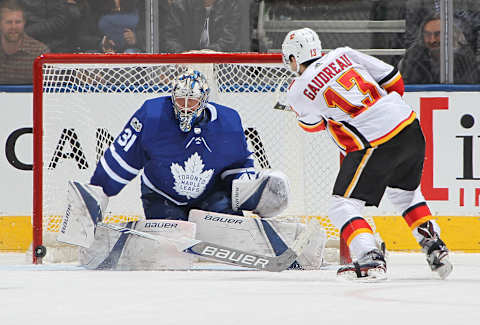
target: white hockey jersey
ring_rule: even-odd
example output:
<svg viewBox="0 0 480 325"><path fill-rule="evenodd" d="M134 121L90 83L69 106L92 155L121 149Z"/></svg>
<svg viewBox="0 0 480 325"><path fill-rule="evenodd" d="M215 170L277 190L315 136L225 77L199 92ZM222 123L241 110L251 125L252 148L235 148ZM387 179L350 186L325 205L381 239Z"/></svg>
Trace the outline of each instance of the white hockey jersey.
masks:
<svg viewBox="0 0 480 325"><path fill-rule="evenodd" d="M415 120L416 114L403 100L400 94L394 91L387 93L386 89L401 79L401 75L396 68L380 60L347 47L343 47L332 51L310 65L302 74L292 82L287 93L287 100L292 110L296 112L299 124L303 129L309 132L321 131L326 128L334 141L342 151L349 152L377 146L391 139L405 127Z"/></svg>

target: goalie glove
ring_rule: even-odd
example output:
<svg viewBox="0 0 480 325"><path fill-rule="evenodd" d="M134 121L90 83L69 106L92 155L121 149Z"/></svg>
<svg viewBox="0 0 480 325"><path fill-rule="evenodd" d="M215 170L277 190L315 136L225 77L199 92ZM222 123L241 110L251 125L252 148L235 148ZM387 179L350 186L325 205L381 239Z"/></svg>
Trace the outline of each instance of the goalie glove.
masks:
<svg viewBox="0 0 480 325"><path fill-rule="evenodd" d="M252 211L262 217L272 217L278 215L288 206L289 188L287 176L279 171L274 171L266 170L257 174L255 179L235 179L232 183L232 207L233 211L244 210Z"/></svg>
<svg viewBox="0 0 480 325"><path fill-rule="evenodd" d="M104 212L108 203L108 198L104 193L101 187L88 184L84 184L74 181L68 181L68 191L67 196L68 204L57 239L58 241L87 248L90 247L94 240L95 228L98 222L102 221Z"/></svg>

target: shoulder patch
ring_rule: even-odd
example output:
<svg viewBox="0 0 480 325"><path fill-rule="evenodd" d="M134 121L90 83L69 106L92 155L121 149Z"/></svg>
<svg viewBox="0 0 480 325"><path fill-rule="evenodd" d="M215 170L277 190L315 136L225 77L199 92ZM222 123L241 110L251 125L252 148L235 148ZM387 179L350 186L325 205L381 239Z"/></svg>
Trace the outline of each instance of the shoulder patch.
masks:
<svg viewBox="0 0 480 325"><path fill-rule="evenodd" d="M134 116L130 122L131 127L137 132L140 132L143 126L141 122L135 117Z"/></svg>

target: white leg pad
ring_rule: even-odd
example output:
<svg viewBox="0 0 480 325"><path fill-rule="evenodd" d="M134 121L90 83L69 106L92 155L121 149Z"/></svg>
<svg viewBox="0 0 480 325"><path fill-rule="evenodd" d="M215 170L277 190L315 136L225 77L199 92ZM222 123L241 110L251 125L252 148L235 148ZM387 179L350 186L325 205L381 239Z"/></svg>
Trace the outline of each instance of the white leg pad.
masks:
<svg viewBox="0 0 480 325"><path fill-rule="evenodd" d="M74 245L85 247L89 247L94 241L94 234L96 223L102 220L104 211L108 203L108 198L103 192L101 187L81 183L73 181L68 181L67 197L68 203L57 238L58 241Z"/></svg>
<svg viewBox="0 0 480 325"><path fill-rule="evenodd" d="M313 227L313 230L307 245L297 259L297 262L306 270L314 270L318 269L322 266L324 258L325 247L327 240L327 234L324 228L320 224L317 220L310 220L308 227ZM307 227L305 224L301 224L302 226Z"/></svg>
<svg viewBox="0 0 480 325"><path fill-rule="evenodd" d="M264 219L209 212L198 210L191 210L189 216L189 221L194 222L197 226L197 239L212 242L229 247L240 249L263 255L274 256L279 254L288 247L292 248L293 242L306 230L306 225L299 222L287 222L274 219ZM317 269L322 265L323 256L326 240L326 234L324 230L317 221L311 221L315 224L309 225L311 233L310 238L307 245L297 259L297 262L305 269Z"/></svg>
<svg viewBox="0 0 480 325"><path fill-rule="evenodd" d="M197 228L196 238L201 240L215 243L221 245L259 254L270 256L275 256L271 247L266 241L259 228L258 220L252 217L248 217L240 216L196 210L191 210L189 216L189 221L195 223Z"/></svg>
<svg viewBox="0 0 480 325"><path fill-rule="evenodd" d="M327 234L318 221L311 219L308 225L310 233L307 245L306 246L296 260L304 270L312 270L319 269L323 262L323 257L325 246L327 239ZM268 223L285 242L287 246L291 247L300 234L307 230L307 224L296 222L269 219L267 220L262 220L263 224Z"/></svg>
<svg viewBox="0 0 480 325"><path fill-rule="evenodd" d="M132 235L123 234L99 227L96 232L94 244L88 249L82 249L80 253L82 264L91 269L139 270L180 270L191 269L195 256L179 252L172 243L165 242L158 242ZM134 229L143 232L161 235L162 237L173 238L184 237L195 238L196 225L190 222L174 220L145 220L134 223Z"/></svg>

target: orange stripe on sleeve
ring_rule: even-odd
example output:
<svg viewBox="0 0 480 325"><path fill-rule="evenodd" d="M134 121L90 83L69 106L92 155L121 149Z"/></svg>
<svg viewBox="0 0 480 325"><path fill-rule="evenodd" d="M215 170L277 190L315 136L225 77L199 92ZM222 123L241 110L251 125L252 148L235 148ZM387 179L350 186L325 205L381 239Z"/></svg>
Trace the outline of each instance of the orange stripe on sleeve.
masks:
<svg viewBox="0 0 480 325"><path fill-rule="evenodd" d="M395 77L391 79L388 83L385 83L382 87L388 92L386 93L390 93L394 91L398 93L402 96L403 96L405 88L403 79L400 73L397 73Z"/></svg>
<svg viewBox="0 0 480 325"><path fill-rule="evenodd" d="M329 120L328 126L331 134L338 146L342 148L344 151L349 152L363 149L364 147L363 145L354 133L350 131L341 123L331 120Z"/></svg>
<svg viewBox="0 0 480 325"><path fill-rule="evenodd" d="M322 131L326 129L324 121L322 119L322 121L318 123L313 125L309 125L301 122L302 121L298 121L299 126L304 130L308 132L318 132Z"/></svg>

